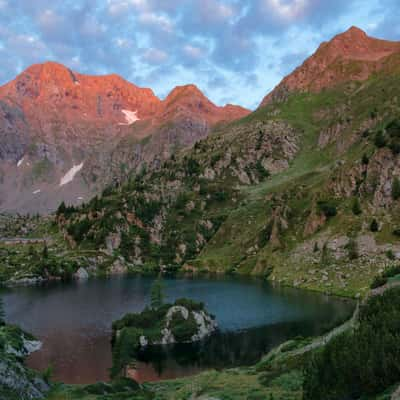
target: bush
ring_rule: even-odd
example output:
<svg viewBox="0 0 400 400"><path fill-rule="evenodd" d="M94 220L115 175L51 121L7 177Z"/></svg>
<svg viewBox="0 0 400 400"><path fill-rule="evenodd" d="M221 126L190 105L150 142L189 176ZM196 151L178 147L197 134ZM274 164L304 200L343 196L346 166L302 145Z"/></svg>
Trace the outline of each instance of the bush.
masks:
<svg viewBox="0 0 400 400"><path fill-rule="evenodd" d="M400 266L392 266L386 270L380 275L376 277L375 278L371 285L371 289L374 289L381 286L385 285L388 281L388 279L400 274Z"/></svg>
<svg viewBox="0 0 400 400"><path fill-rule="evenodd" d="M218 202L223 202L227 200L228 199L228 195L226 191L216 191L213 195L214 200Z"/></svg>
<svg viewBox="0 0 400 400"><path fill-rule="evenodd" d="M359 256L358 247L357 243L354 239L350 239L350 240L347 246L348 254L350 260L354 260L358 258Z"/></svg>
<svg viewBox="0 0 400 400"><path fill-rule="evenodd" d="M370 225L370 231L373 232L378 232L379 230L379 225L376 219L373 219Z"/></svg>
<svg viewBox="0 0 400 400"><path fill-rule="evenodd" d="M398 177L395 177L392 184L392 196L393 200L397 200L400 199L400 181Z"/></svg>
<svg viewBox="0 0 400 400"><path fill-rule="evenodd" d="M362 164L364 165L368 165L369 163L369 158L367 154L365 152L362 157Z"/></svg>
<svg viewBox="0 0 400 400"><path fill-rule="evenodd" d="M83 220L70 225L67 229L69 236L70 234L77 243L81 242L90 229L92 222L85 218Z"/></svg>
<svg viewBox="0 0 400 400"><path fill-rule="evenodd" d="M376 147L381 148L385 147L387 143L383 131L382 132L381 130L377 132L374 139L374 143Z"/></svg>
<svg viewBox="0 0 400 400"><path fill-rule="evenodd" d="M352 209L353 214L358 216L358 215L362 214L362 211L359 199L357 198L355 198L353 202Z"/></svg>
<svg viewBox="0 0 400 400"><path fill-rule="evenodd" d="M386 253L386 255L388 259L393 261L396 258L392 250L387 250Z"/></svg>
<svg viewBox="0 0 400 400"><path fill-rule="evenodd" d="M195 159L191 158L187 158L186 161L186 165L185 167L186 171L190 176L197 175L200 173L200 165Z"/></svg>
<svg viewBox="0 0 400 400"><path fill-rule="evenodd" d="M387 283L387 278L384 277L380 275L376 277L375 277L373 281L370 286L371 289L375 289L384 285Z"/></svg>
<svg viewBox="0 0 400 400"><path fill-rule="evenodd" d="M333 200L329 200L327 201L318 201L318 205L319 211L323 213L328 219L337 215L337 207L336 202L332 201Z"/></svg>
<svg viewBox="0 0 400 400"><path fill-rule="evenodd" d="M192 336L196 334L198 329L197 323L192 313L190 313L188 318L184 320L184 318L180 312L175 312L172 317L170 324L171 331L175 338L177 342L186 342L191 340Z"/></svg>
<svg viewBox="0 0 400 400"><path fill-rule="evenodd" d="M400 138L400 121L399 119L395 119L386 125L386 132L393 138Z"/></svg>
<svg viewBox="0 0 400 400"><path fill-rule="evenodd" d="M400 265L396 266L393 266L384 271L382 275L383 277L390 278L400 274Z"/></svg>
<svg viewBox="0 0 400 400"><path fill-rule="evenodd" d="M202 302L197 302L193 300L185 298L180 298L175 301L175 305L177 305L182 306L186 308L190 311L199 311L204 310L204 303Z"/></svg>
<svg viewBox="0 0 400 400"><path fill-rule="evenodd" d="M399 236L400 238L400 228L397 228L393 230L392 234L396 236Z"/></svg>
<svg viewBox="0 0 400 400"><path fill-rule="evenodd" d="M269 177L270 176L270 172L265 168L264 167L261 161L262 160L257 160L255 167L260 180L262 181Z"/></svg>

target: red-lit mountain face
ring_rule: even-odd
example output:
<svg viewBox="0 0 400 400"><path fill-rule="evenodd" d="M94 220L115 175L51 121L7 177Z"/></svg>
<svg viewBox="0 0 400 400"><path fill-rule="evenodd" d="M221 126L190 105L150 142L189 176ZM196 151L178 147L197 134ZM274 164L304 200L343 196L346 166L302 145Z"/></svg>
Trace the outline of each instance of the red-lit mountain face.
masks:
<svg viewBox="0 0 400 400"><path fill-rule="evenodd" d="M177 149L192 146L195 142L209 133L214 124L228 122L247 115L249 111L237 106L218 107L211 102L193 85L175 88L163 102L150 89L140 88L116 75L98 76L82 75L54 62L31 66L14 80L0 88L0 210L27 212L52 210L63 200L75 204L86 200L114 179L119 179L131 169L136 168L145 163L150 164L164 159Z"/></svg>
<svg viewBox="0 0 400 400"><path fill-rule="evenodd" d="M348 81L363 81L369 78L372 74L381 70L386 64L387 58L396 54L400 54L400 43L382 40L367 36L365 32L356 27L352 27L347 31L334 37L331 41L322 43L315 53L291 74L284 78L276 88L263 99L261 106L266 105L272 101L280 101L285 99L289 93L298 91L302 92L307 91L317 92L325 88L329 88Z"/></svg>

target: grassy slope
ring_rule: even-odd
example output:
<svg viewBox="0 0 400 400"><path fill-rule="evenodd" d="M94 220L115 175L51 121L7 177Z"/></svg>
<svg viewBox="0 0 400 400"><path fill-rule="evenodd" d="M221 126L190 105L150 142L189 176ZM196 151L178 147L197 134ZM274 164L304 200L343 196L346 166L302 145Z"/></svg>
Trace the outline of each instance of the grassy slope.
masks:
<svg viewBox="0 0 400 400"><path fill-rule="evenodd" d="M222 270L239 265L238 273L260 272L257 262L267 266L273 264L276 279L292 284L306 274L308 266L299 264L295 268L287 264L288 254L293 248L304 240L302 230L305 218L300 215L311 206L313 198L323 197L324 186L334 170L338 159L342 159L346 166L352 166L361 159L363 153L371 154L374 150L370 142L363 140L360 133L353 140L352 135L359 129L363 121L369 121L371 112L375 110L381 114L384 121L398 115L399 109L396 94L400 81L398 74L384 77L374 77L364 84L352 84L351 88L343 87L333 91L325 91L317 95L303 94L292 96L289 101L277 107L279 111L278 115L270 106L259 110L239 123L245 123L251 120L273 118L288 121L303 132L300 151L287 170L258 185L242 187L242 195L247 200L231 212L228 218L209 244L203 249L197 261L197 265L210 266L216 270ZM286 202L299 217L294 227L284 234L284 249L278 251L270 246L243 260L243 255L257 243L257 237L267 222L270 211L270 196L288 192L289 198ZM347 287L343 288L339 279L330 274L330 287L317 283L301 285L312 289L330 291L345 295L354 295L359 291L365 290L373 276L377 273L376 267L365 267L361 274L360 269L345 271L351 275ZM350 200L340 199L339 215L327 224L324 228L332 233L342 233L347 234L361 225L368 217L367 213L360 217L355 217L351 212ZM330 145L322 150L317 148L318 137L321 130L334 124L345 118L348 124L341 136L341 141L353 142L346 152L338 155L336 145ZM394 243L397 239L390 233L397 221L396 217L390 225L384 226L381 232L375 235L378 243ZM337 109L340 104L346 104L345 111L338 113ZM316 118L322 110L325 114L323 118ZM295 198L300 189L301 198Z"/></svg>

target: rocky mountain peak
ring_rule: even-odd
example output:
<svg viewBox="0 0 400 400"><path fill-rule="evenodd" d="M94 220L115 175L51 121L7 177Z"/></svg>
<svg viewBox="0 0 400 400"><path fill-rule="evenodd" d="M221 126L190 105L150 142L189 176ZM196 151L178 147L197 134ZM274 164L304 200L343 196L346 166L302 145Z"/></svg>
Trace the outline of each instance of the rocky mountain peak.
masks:
<svg viewBox="0 0 400 400"><path fill-rule="evenodd" d="M0 88L0 209L14 211L18 209L47 211L56 208L61 201L74 204L87 200L109 183L126 175L126 171L137 168L144 162L151 164L155 159L168 157L175 148L188 147L209 134L213 125L220 122L228 122L246 115L251 112L240 107L217 107L194 84L176 87L165 100L161 101L151 89L138 87L116 74L97 76L78 73L63 65L55 62L47 62L30 66L13 80ZM148 142L141 143L146 137Z"/></svg>
<svg viewBox="0 0 400 400"><path fill-rule="evenodd" d="M201 99L205 101L210 102L209 101L199 88L193 84L187 84L189 85L178 86L173 89L168 95L165 100L165 104L170 104L176 101L186 101L189 99L194 98Z"/></svg>
<svg viewBox="0 0 400 400"><path fill-rule="evenodd" d="M314 54L292 73L283 79L279 85L270 93L265 97L261 104L262 107L273 101L279 101L285 99L290 92L297 91L310 91L317 92L325 88L328 88L347 81L362 81L368 79L371 74L382 68L383 62L390 55L400 52L400 42L387 41L368 36L364 31L353 26L343 33L337 35L329 41L322 43Z"/></svg>

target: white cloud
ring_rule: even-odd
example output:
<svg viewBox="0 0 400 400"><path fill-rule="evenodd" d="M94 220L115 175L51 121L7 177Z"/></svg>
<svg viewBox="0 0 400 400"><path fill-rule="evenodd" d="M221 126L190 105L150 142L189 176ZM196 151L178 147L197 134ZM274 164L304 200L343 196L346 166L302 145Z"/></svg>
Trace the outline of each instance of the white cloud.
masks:
<svg viewBox="0 0 400 400"><path fill-rule="evenodd" d="M99 23L95 17L91 16L86 16L81 28L81 33L86 36L98 36L106 32L107 31L107 27L103 24Z"/></svg>
<svg viewBox="0 0 400 400"><path fill-rule="evenodd" d="M38 22L41 28L47 30L52 30L56 29L60 26L59 25L63 23L63 19L52 10L48 9L47 9L40 13L38 17Z"/></svg>
<svg viewBox="0 0 400 400"><path fill-rule="evenodd" d="M189 45L185 45L183 50L185 54L191 58L196 59L200 59L204 54L203 50L201 48Z"/></svg>
<svg viewBox="0 0 400 400"><path fill-rule="evenodd" d="M153 48L152 48L148 50L147 50L143 58L146 61L150 63L161 63L167 60L169 55L165 52L161 50Z"/></svg>
<svg viewBox="0 0 400 400"><path fill-rule="evenodd" d="M303 14L306 10L309 5L309 0L293 0L289 1L285 0L264 0L265 10L267 12L271 12L283 20L290 21L294 20Z"/></svg>
<svg viewBox="0 0 400 400"><path fill-rule="evenodd" d="M173 23L167 16L163 15L158 15L154 13L150 12L144 12L146 13L142 13L139 17L139 21L143 24L145 25L157 27L164 31L169 33L173 32L174 27Z"/></svg>
<svg viewBox="0 0 400 400"><path fill-rule="evenodd" d="M120 16L130 11L132 7L138 10L143 11L148 10L149 6L148 5L148 1L144 0L107 0L108 10L109 14L115 17Z"/></svg>
<svg viewBox="0 0 400 400"><path fill-rule="evenodd" d="M124 49L128 49L132 47L133 46L133 42L130 39L118 37L114 41L117 47Z"/></svg>

